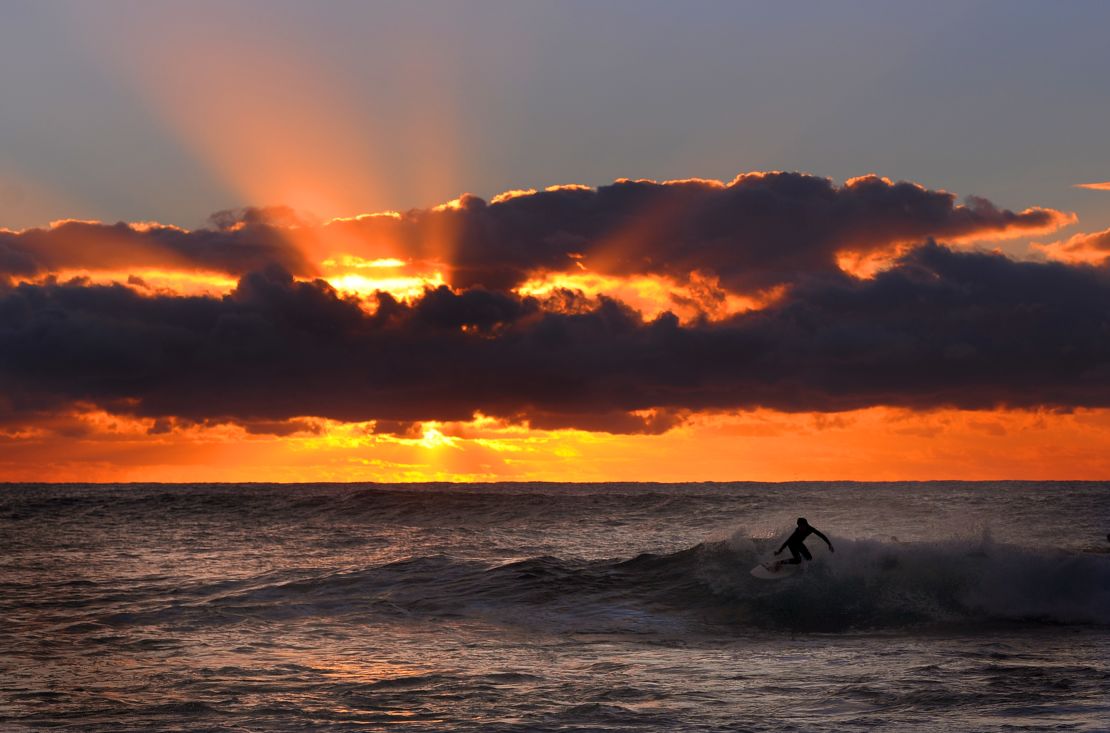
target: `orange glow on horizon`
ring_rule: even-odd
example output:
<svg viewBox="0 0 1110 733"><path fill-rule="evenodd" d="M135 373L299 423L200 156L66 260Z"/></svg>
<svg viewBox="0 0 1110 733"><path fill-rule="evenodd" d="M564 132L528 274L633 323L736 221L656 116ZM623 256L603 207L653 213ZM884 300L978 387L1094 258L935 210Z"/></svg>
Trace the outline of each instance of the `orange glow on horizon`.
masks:
<svg viewBox="0 0 1110 733"><path fill-rule="evenodd" d="M376 434L373 422L346 423L300 417L286 436L235 424L199 424L129 418L92 410L17 429L0 430L0 480L11 481L523 481L712 481L1003 479L1105 479L1110 477L1110 409L1078 410L1074 412L938 410L923 412L891 408L872 408L842 413L780 413L768 410L697 415L662 435L626 435L567 430L541 430L484 416L465 423L418 422L406 435Z"/></svg>

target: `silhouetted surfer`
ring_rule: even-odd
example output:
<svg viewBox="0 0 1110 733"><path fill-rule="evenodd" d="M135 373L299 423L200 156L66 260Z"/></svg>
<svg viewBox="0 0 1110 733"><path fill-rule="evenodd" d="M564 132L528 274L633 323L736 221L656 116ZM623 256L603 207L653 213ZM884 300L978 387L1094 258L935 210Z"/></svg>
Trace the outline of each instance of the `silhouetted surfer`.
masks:
<svg viewBox="0 0 1110 733"><path fill-rule="evenodd" d="M805 518L798 518L797 527L779 549L775 551L775 555L781 554L783 550L789 548L792 554L792 559L780 561L776 565L791 564L801 564L803 556L806 560L812 560L812 556L803 542L809 535L813 534L825 541L829 548L830 552L834 552L834 548L828 538L818 530L809 525Z"/></svg>

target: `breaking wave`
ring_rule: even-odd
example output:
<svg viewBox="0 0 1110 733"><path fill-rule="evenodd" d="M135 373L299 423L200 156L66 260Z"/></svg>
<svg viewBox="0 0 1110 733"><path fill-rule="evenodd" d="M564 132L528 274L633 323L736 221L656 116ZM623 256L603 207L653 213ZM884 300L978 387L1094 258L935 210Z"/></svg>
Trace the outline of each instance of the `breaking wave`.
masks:
<svg viewBox="0 0 1110 733"><path fill-rule="evenodd" d="M836 554L820 553L802 574L769 582L751 577L749 569L769 554L771 541L737 535L728 540L704 543L672 554L643 554L627 560L584 561L542 556L495 566L441 555L418 557L358 570L303 577L287 577L278 573L251 579L179 589L173 604L147 606L147 611L104 617L106 625L161 623L206 624L343 615L351 623L375 623L386 617L395 621L468 620L568 633L670 633L773 630L829 633L997 624L1110 624L1110 555L1041 551L982 540L905 543L871 540L838 540Z"/></svg>

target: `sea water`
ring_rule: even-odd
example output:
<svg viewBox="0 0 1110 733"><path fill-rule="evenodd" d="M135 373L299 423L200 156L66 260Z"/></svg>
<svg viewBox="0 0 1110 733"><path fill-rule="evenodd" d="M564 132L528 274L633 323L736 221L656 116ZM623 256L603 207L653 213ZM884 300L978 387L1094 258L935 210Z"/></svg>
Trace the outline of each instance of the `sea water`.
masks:
<svg viewBox="0 0 1110 733"><path fill-rule="evenodd" d="M0 729L105 731L618 730L653 731L921 731L1110 730L1110 483L737 483L733 484L265 485L7 485L0 490ZM754 579L748 571L780 545L800 514L831 538L835 554L811 536L814 561L795 577L773 581Z"/></svg>

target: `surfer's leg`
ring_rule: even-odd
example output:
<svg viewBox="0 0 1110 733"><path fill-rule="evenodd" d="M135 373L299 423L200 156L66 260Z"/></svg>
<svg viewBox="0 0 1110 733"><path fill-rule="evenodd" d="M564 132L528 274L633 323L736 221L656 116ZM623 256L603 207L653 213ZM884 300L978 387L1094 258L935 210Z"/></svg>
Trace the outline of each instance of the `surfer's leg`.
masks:
<svg viewBox="0 0 1110 733"><path fill-rule="evenodd" d="M803 544L798 547L798 550L802 556L808 561L812 561L812 556L807 547Z"/></svg>
<svg viewBox="0 0 1110 733"><path fill-rule="evenodd" d="M794 545L787 545L792 555L791 559L782 561L782 564L801 564L801 559L798 546ZM805 552L805 547L801 545L801 550Z"/></svg>

